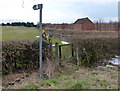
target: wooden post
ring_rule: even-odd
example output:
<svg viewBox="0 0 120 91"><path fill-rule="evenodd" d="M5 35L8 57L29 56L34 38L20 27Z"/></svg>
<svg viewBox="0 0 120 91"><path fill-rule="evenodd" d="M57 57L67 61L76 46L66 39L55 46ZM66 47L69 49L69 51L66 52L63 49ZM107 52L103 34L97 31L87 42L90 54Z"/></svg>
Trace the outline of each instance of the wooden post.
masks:
<svg viewBox="0 0 120 91"><path fill-rule="evenodd" d="M77 61L77 65L80 65L79 55L79 51L78 48L79 50L78 46L76 49L76 53Z"/></svg>
<svg viewBox="0 0 120 91"><path fill-rule="evenodd" d="M52 62L53 60L53 55L52 46L52 42L48 42L50 43L50 47L51 57L50 58Z"/></svg>
<svg viewBox="0 0 120 91"><path fill-rule="evenodd" d="M61 47L60 45L59 47L59 58L61 59L62 58Z"/></svg>
<svg viewBox="0 0 120 91"><path fill-rule="evenodd" d="M72 57L74 57L74 53L73 44L71 45Z"/></svg>
<svg viewBox="0 0 120 91"><path fill-rule="evenodd" d="M55 54L56 66L57 71L59 68L59 53L57 52L59 52L58 48L59 46L57 41L55 44Z"/></svg>

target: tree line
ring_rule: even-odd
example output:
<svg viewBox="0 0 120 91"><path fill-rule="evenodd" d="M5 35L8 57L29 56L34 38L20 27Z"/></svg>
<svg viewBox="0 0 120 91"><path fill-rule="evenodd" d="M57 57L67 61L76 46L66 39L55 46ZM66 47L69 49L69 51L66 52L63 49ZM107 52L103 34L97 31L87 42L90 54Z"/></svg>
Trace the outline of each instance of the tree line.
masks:
<svg viewBox="0 0 120 91"><path fill-rule="evenodd" d="M38 25L36 25L32 22L26 22L28 23L22 22L13 22L11 23L5 23L7 24L3 23L2 22L2 26L19 26L32 27L36 27Z"/></svg>

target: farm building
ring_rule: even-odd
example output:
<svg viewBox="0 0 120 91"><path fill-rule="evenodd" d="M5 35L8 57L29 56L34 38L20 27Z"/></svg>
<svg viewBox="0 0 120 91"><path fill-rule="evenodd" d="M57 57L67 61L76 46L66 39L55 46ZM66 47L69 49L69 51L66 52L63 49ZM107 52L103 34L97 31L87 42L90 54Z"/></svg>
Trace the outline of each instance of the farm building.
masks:
<svg viewBox="0 0 120 91"><path fill-rule="evenodd" d="M93 22L88 18L80 18L82 19L78 19L72 24L65 24L67 23L59 24L46 24L46 28L57 29L71 30L95 30L95 26Z"/></svg>
<svg viewBox="0 0 120 91"><path fill-rule="evenodd" d="M85 18L78 19L73 23L74 25L74 29L79 30L95 30L95 27L93 22L87 17Z"/></svg>

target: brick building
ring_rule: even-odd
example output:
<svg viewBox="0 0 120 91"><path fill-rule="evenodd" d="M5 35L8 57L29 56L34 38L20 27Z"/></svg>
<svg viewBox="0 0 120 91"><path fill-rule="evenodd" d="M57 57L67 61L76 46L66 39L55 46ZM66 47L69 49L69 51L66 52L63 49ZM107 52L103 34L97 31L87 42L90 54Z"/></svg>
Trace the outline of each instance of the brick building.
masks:
<svg viewBox="0 0 120 91"><path fill-rule="evenodd" d="M95 26L93 22L88 18L82 18L77 20L72 24L64 24L66 23L60 24L46 24L46 28L54 29L58 29L71 30L95 30Z"/></svg>
<svg viewBox="0 0 120 91"><path fill-rule="evenodd" d="M82 18L77 20L73 23L74 25L74 29L81 30L95 30L95 26L93 22L87 17L88 18Z"/></svg>

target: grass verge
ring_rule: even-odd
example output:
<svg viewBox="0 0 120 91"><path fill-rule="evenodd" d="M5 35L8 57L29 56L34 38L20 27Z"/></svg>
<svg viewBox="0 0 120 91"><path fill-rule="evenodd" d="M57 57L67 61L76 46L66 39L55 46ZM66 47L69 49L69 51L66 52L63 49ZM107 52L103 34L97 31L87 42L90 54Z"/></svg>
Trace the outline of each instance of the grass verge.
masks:
<svg viewBox="0 0 120 91"><path fill-rule="evenodd" d="M29 84L20 88L21 89L38 89L39 87L39 86L33 83Z"/></svg>

